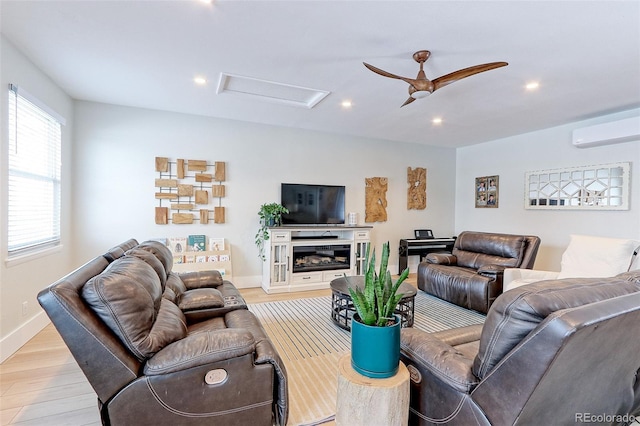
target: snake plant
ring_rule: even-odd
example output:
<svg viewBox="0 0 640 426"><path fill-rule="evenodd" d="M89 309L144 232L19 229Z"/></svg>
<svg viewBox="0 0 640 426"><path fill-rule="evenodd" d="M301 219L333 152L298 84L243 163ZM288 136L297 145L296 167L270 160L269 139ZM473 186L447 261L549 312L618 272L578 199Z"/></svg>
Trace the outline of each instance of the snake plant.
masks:
<svg viewBox="0 0 640 426"><path fill-rule="evenodd" d="M404 295L403 293L397 293L398 288L407 277L409 273L409 268L406 268L401 274L394 284L390 273L387 269L389 256L389 241L383 245L379 274L375 270L375 259L376 261L375 248L370 254L370 246L367 245L364 267L365 274L364 279L364 290L354 285L349 285L349 291L353 301L354 306L362 323L372 326L384 327L393 322L394 318L393 315L397 305Z"/></svg>

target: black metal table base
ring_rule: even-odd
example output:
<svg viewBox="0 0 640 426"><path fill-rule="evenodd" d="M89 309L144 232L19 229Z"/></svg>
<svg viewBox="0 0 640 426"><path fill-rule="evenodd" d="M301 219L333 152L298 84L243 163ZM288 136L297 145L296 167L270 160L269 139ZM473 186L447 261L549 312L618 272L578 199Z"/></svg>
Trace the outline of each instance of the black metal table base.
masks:
<svg viewBox="0 0 640 426"><path fill-rule="evenodd" d="M356 311L351 298L350 295L343 294L336 291L332 291L332 309L331 314L333 322L342 328L350 331L350 325L353 315ZM412 327L414 322L414 305L415 295L414 295L401 299L394 313L401 317L401 327Z"/></svg>

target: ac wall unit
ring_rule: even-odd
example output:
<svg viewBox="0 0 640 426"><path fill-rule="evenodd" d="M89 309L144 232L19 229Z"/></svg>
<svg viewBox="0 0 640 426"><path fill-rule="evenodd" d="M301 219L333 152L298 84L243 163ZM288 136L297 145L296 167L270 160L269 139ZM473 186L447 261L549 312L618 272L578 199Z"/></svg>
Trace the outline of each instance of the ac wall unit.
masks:
<svg viewBox="0 0 640 426"><path fill-rule="evenodd" d="M640 116L638 116L607 123L600 124L573 130L572 140L574 147L582 148L633 141L640 141Z"/></svg>

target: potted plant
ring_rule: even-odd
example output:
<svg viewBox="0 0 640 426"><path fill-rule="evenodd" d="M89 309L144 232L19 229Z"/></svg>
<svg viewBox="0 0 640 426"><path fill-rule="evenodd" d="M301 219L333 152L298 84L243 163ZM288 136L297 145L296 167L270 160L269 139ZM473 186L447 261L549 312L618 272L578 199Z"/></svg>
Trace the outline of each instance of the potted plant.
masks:
<svg viewBox="0 0 640 426"><path fill-rule="evenodd" d="M389 241L383 245L379 274L375 270L375 248L371 254L368 245L364 265L364 290L354 285L349 285L349 289L356 312L353 317L351 323L352 342L351 355L352 367L359 373L365 376L375 378L384 378L394 376L398 369L400 353L400 318L394 313L399 302L405 294L397 293L399 287L409 274L409 268L405 269L394 284L390 273L387 269L389 254Z"/></svg>
<svg viewBox="0 0 640 426"><path fill-rule="evenodd" d="M264 249L265 241L269 239L268 227L281 225L282 218L282 214L290 213L288 209L278 203L266 203L261 205L258 214L260 221L260 227L255 237L255 242L259 252L259 256L263 261L265 260Z"/></svg>

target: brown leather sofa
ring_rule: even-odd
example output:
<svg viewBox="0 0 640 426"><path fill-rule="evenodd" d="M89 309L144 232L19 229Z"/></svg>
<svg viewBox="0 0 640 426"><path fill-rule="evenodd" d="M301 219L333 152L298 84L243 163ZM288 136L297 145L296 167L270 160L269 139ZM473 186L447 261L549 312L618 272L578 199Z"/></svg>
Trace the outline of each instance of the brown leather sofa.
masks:
<svg viewBox="0 0 640 426"><path fill-rule="evenodd" d="M410 425L564 425L595 422L599 424L626 424L640 416L640 287L640 270L610 278L575 278L540 282L510 290L501 295L492 306L484 324L432 333L406 328L402 330L401 358L411 373Z"/></svg>
<svg viewBox="0 0 640 426"><path fill-rule="evenodd" d="M161 281L166 280L164 297L168 298L182 310L189 324L220 316L232 310L241 308L246 309L246 303L236 288L231 282L223 280L221 274L216 270L192 272L179 274L171 272L173 261L173 256L168 246L156 241L146 241L129 250L129 254L135 253L158 271Z"/></svg>
<svg viewBox="0 0 640 426"><path fill-rule="evenodd" d="M445 253L431 253L418 265L417 278L418 288L432 295L460 306L486 314L492 303L502 292L503 273L505 268L513 268L532 269L540 243L538 236L531 236L491 233L464 231L457 237L451 254Z"/></svg>
<svg viewBox="0 0 640 426"><path fill-rule="evenodd" d="M38 299L67 345L96 393L102 422L106 425L197 425L201 424L214 425L286 425L288 413L287 373L279 356L257 318L246 309L246 305L230 282L222 282L219 275L211 282L207 273L183 274L179 276L170 271L172 263L163 257L163 250L154 242L139 243L129 240L90 261L40 292ZM196 289L215 290L192 298L200 301L223 298L222 305L202 309L189 321L178 304L180 299L170 285L170 280L188 293L187 284L197 283ZM225 295L237 297L225 306Z"/></svg>

